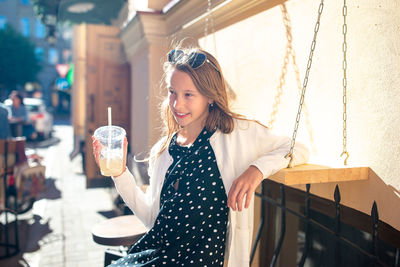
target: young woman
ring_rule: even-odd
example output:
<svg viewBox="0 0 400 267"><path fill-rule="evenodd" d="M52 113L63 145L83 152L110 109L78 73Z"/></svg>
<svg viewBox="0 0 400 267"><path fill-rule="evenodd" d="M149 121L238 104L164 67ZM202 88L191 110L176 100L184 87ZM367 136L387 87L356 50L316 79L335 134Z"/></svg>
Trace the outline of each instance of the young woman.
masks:
<svg viewBox="0 0 400 267"><path fill-rule="evenodd" d="M184 50L172 50L168 55L168 60L165 64L165 81L168 96L164 104L162 114L166 131L165 136L151 150L149 161L150 184L145 194L137 186L131 173L125 168L122 174L113 178L117 189L126 203L150 230L131 248L128 255L116 262L111 266L224 266L224 257L228 259L228 266L248 267L253 225L253 197L256 187L266 178L288 165L288 160L284 157L289 150L290 138L274 136L266 127L257 122L244 119L239 115L232 112L229 108L225 81L218 63L215 58L208 53L199 49L188 49ZM294 155L295 164L304 163L308 157L308 150L301 145L296 147ZM99 142L93 139L94 155L98 159Z"/></svg>

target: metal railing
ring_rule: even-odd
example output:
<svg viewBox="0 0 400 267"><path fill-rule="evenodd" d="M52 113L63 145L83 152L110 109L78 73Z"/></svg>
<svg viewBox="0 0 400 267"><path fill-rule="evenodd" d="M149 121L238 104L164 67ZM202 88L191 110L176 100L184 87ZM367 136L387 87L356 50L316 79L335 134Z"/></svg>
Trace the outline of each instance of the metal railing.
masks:
<svg viewBox="0 0 400 267"><path fill-rule="evenodd" d="M280 210L280 234L273 251L269 266L275 266L280 255L286 232L286 217L288 213L293 214L303 223L305 236L304 243L304 249L300 251L301 255L300 259L296 264L301 267L305 265L307 258L309 258L310 252L313 248L313 240L312 229L321 231L326 235L330 236L329 242L333 242L333 255L334 261L328 264L331 266L343 266L343 257L341 254L345 245L346 250L349 246L354 251L354 255L361 255L365 261L372 266L389 266L400 267L400 246L392 246L394 253L391 262L383 261L380 256L379 250L378 227L379 218L377 204L374 202L371 209L371 213L369 217L371 223L369 231L371 238L371 245L367 248L361 246L344 235L341 228L345 226L341 219L341 208L345 207L340 204L341 199L338 184L334 192L334 202L330 201L334 206L335 211L334 216L329 218L333 221L333 226L325 225L311 217L309 213L313 211L310 207L310 197L313 196L310 192L310 184L306 184L306 191L301 193L304 194L304 214L287 207L286 201L287 197L286 191L287 187L283 184L279 184L279 196L276 200L268 196L265 191L266 181L261 184L261 194L257 193L255 195L261 199L261 213L260 222L251 253L250 264L253 262L256 250L267 221L265 220L275 220L276 215L271 218L267 218L265 213L266 203ZM274 238L267 235L265 238ZM271 184L276 182L268 181ZM396 234L398 237L398 230Z"/></svg>

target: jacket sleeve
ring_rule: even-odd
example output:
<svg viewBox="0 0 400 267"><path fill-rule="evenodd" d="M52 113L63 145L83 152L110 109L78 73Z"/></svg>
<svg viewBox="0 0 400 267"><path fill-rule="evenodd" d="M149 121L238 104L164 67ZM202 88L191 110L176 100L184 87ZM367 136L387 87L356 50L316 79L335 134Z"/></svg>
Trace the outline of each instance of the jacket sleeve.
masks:
<svg viewBox="0 0 400 267"><path fill-rule="evenodd" d="M161 142L159 142L152 148L149 163L149 168L150 184L145 192L137 185L134 177L131 173L127 168L125 172L118 177L112 177L114 181L115 186L118 192L124 201L127 205L133 212L143 223L147 228L151 228L154 222L153 213L155 203L152 195L153 179L153 171L156 158L154 151L158 151L159 146Z"/></svg>
<svg viewBox="0 0 400 267"><path fill-rule="evenodd" d="M259 150L259 156L251 165L255 166L262 172L264 180L265 179L274 174L280 170L287 167L290 159L285 157L289 151L290 147L291 140L289 137L281 136L274 135L269 129L263 126L256 124L251 127L255 127L254 132L255 134L253 138L256 140L255 145L257 145ZM306 146L298 142L296 142L293 152L293 161L294 165L304 164L309 158L309 151Z"/></svg>
<svg viewBox="0 0 400 267"><path fill-rule="evenodd" d="M127 168L126 171L117 178L113 177L114 183L117 190L120 195L124 201L127 205L133 212L144 224L147 228L151 225L150 218L150 211L152 206L152 202L149 194L150 190L146 190L147 194L143 192L140 187L137 186L135 179Z"/></svg>

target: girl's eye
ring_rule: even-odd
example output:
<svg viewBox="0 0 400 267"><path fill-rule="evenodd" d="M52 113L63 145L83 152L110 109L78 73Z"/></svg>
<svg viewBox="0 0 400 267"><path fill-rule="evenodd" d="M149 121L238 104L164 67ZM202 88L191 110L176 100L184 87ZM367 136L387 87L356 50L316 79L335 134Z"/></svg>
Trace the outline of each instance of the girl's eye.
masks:
<svg viewBox="0 0 400 267"><path fill-rule="evenodd" d="M175 92L171 90L169 90L169 94L174 94Z"/></svg>
<svg viewBox="0 0 400 267"><path fill-rule="evenodd" d="M188 97L192 96L194 95L190 93L186 93L185 96Z"/></svg>

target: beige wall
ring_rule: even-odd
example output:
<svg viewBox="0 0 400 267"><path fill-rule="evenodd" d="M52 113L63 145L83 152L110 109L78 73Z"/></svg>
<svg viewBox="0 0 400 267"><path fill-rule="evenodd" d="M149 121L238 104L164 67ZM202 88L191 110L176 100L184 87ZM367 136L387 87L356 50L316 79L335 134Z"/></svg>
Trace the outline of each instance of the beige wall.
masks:
<svg viewBox="0 0 400 267"><path fill-rule="evenodd" d="M163 74L163 70L162 66L163 60L165 60L168 47L163 43L161 44L152 44L150 47L150 51L149 55L151 64L149 81L151 85L150 90L151 95L150 100L150 112L153 119L149 126L149 130L151 133L149 137L149 144L152 145L160 138L162 122L160 116L160 106L162 101L166 95L167 91L160 87L160 78Z"/></svg>
<svg viewBox="0 0 400 267"><path fill-rule="evenodd" d="M350 154L349 163L358 166L369 166L373 170L368 181L339 183L343 203L369 214L373 201L377 201L380 219L400 230L400 212L395 212L400 204L400 152L400 116L400 96L398 87L400 82L400 7L398 1L368 1L348 1L348 56L348 150ZM235 91L237 97L232 107L237 111L266 123L268 122L283 60L285 44L285 29L282 22L280 7L275 7L220 30L215 34L216 52L211 37L206 40L207 48L217 56L227 79ZM324 8L306 97L314 142L311 143L305 124L305 117L303 113L298 139L315 148L312 154L312 161L330 165L342 164L340 157L342 150L342 39L342 1L326 1ZM302 1L288 1L287 6L292 22L293 40L302 82L303 80L318 9L318 1L304 0ZM291 136L293 129L299 98L292 67L290 65L279 112L274 129L279 133ZM329 198L333 197L335 183L311 185L311 192ZM200 44L204 44L204 39L200 39Z"/></svg>
<svg viewBox="0 0 400 267"><path fill-rule="evenodd" d="M132 102L131 111L131 137L129 141L131 145L131 153L136 154L146 152L148 148L148 142L149 130L148 126L149 122L149 87L148 74L149 65L148 58L148 49L144 47L136 52L129 60L131 67L131 104Z"/></svg>
<svg viewBox="0 0 400 267"><path fill-rule="evenodd" d="M368 181L339 183L342 196L342 204L370 213L373 200L377 201L380 219L400 230L400 214L395 211L400 204L400 169L399 160L400 98L398 86L400 82L400 2L392 0L377 1L369 0L348 1L348 56L348 150L350 154L349 163L358 166L369 166L373 170ZM208 36L205 48L216 55L222 66L224 73L236 96L233 106L234 110L265 123L269 121L274 97L282 65L286 40L280 7L272 7L280 1L259 1L255 0L241 1L230 2L213 13L216 31L214 44L212 36ZM206 4L199 0L180 2L165 15L141 14L133 20L122 35L132 68L132 125L133 153L146 151L157 140L160 133L158 111L159 98L158 85L162 73L160 61L168 50L168 43L171 37L179 38L186 37L200 38L199 43L204 46L204 18L195 22L192 26L182 29L183 25L205 12ZM340 156L342 149L342 10L341 1L326 1L324 8L306 97L306 101L310 114L309 119L313 137L312 142L305 123L306 119L303 113L298 139L309 145L312 151L312 161L328 165L343 165ZM287 6L292 21L293 43L301 76L302 84L310 48L319 2L314 0L288 1ZM298 106L299 96L292 65L289 65L286 84L274 129L277 133L291 136ZM312 193L328 198L333 198L335 183L311 185Z"/></svg>

